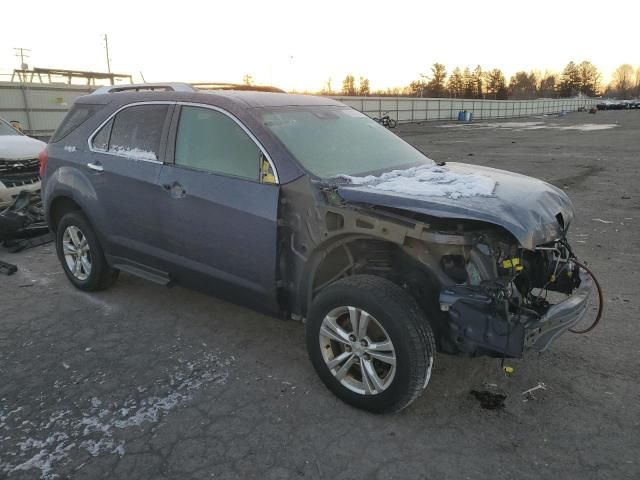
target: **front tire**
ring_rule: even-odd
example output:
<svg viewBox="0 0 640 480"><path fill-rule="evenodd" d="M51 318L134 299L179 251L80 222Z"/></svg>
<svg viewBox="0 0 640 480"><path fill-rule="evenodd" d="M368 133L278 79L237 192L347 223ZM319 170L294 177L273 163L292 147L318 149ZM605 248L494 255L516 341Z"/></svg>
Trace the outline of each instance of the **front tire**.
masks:
<svg viewBox="0 0 640 480"><path fill-rule="evenodd" d="M394 128L398 125L397 124L396 120L390 119L389 119L388 123L388 127L390 128Z"/></svg>
<svg viewBox="0 0 640 480"><path fill-rule="evenodd" d="M118 275L118 271L110 267L106 262L102 248L93 229L84 215L78 211L73 211L64 215L57 226L56 235L56 251L64 271L70 281L78 289L86 291L94 291L108 288L114 283Z"/></svg>
<svg viewBox="0 0 640 480"><path fill-rule="evenodd" d="M357 275L337 281L325 288L314 300L309 311L306 326L306 339L309 356L316 371L327 387L337 396L350 405L376 413L388 413L400 411L413 402L425 388L430 378L435 351L435 343L431 327L415 300L401 288L384 278L368 275Z"/></svg>

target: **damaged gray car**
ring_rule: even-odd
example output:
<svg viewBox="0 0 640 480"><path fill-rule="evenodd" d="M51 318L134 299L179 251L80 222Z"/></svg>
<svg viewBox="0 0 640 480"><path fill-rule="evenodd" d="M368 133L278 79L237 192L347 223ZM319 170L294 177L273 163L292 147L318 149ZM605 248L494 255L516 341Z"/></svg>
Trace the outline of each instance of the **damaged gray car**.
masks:
<svg viewBox="0 0 640 480"><path fill-rule="evenodd" d="M395 412L409 405L427 387L437 351L453 354L521 357L527 348L543 352L560 335L575 326L585 312L593 281L588 269L577 260L565 238L575 212L565 193L543 181L500 170L456 163L438 164L371 119L336 101L319 97L233 90L202 91L185 83L107 87L77 100L42 155L43 197L47 220L56 237L56 249L66 276L79 289L91 291L110 287L121 270L167 286L179 284L281 316L304 321L310 360L325 385L346 403L374 412Z"/></svg>

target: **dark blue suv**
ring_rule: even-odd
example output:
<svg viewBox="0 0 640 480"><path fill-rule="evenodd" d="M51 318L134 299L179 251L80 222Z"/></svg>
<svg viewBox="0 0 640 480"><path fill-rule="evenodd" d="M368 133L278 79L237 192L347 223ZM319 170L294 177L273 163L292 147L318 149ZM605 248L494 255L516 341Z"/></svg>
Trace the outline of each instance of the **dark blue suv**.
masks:
<svg viewBox="0 0 640 480"><path fill-rule="evenodd" d="M57 253L67 277L78 288L89 292L111 286L121 270L163 285L183 285L282 316L304 321L310 359L325 384L345 402L375 412L397 411L409 405L428 384L436 350L454 354L482 354L516 358L530 347L540 351L582 318L593 281L572 253L565 236L573 217L573 207L564 192L537 179L488 168L455 163L437 164L370 118L334 100L319 97L255 91L218 90L204 91L185 84L110 86L78 99L41 157L43 196L48 222L56 237ZM557 302L549 302L549 290L562 295Z"/></svg>

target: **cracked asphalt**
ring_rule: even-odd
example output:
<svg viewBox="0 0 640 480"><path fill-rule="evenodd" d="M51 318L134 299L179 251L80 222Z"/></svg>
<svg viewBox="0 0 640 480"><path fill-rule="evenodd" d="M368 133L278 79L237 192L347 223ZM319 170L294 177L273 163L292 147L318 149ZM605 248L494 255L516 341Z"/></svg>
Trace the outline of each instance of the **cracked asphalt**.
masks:
<svg viewBox="0 0 640 480"><path fill-rule="evenodd" d="M334 398L317 378L305 353L302 324L276 319L178 287L167 289L123 273L112 290L90 295L75 290L64 277L51 245L12 254L0 250L0 259L19 265L14 276L0 276L0 478L147 479L360 479L635 479L640 477L640 334L637 279L640 262L640 133L640 110L499 121L469 125L439 124L401 125L396 132L437 161L458 161L502 168L541 178L566 189L578 212L569 237L578 255L590 263L603 284L607 304L603 323L590 335L563 335L549 352L508 362L516 368L513 376L504 376L498 359L438 356L429 388L411 407L397 415L378 416L355 410ZM496 390L506 395L504 409L484 410L470 390ZM526 396L521 393L542 383L546 386ZM583 124L614 125L600 130Z"/></svg>

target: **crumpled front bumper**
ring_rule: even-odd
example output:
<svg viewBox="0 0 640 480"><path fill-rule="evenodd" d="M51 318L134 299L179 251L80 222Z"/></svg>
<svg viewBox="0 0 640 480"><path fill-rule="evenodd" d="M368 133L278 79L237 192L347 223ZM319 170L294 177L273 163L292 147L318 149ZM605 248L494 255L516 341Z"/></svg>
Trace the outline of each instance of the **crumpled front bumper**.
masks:
<svg viewBox="0 0 640 480"><path fill-rule="evenodd" d="M486 353L490 352L519 358L526 350L535 350L543 352L561 335L581 320L588 307L588 301L593 285L591 277L585 272L580 270L580 284L570 296L549 308L542 317L510 314L510 323L505 322L504 312L500 311L493 299L477 288L466 286L447 287L440 293L440 307L443 312L448 312L449 320L449 336L458 351L473 354Z"/></svg>
<svg viewBox="0 0 640 480"><path fill-rule="evenodd" d="M580 286L566 299L550 307L548 311L536 322L527 326L525 333L525 348L530 349L534 349L540 352L544 352L558 337L580 321L586 312L588 307L588 300L593 287L593 282L591 278L584 270L580 270Z"/></svg>

